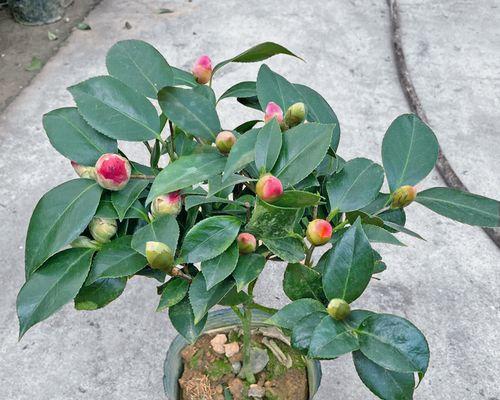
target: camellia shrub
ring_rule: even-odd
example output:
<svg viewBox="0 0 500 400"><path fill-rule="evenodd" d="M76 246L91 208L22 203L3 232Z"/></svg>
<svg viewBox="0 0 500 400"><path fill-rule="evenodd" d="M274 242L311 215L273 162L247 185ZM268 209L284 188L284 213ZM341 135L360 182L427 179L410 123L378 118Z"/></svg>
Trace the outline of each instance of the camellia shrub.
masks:
<svg viewBox="0 0 500 400"><path fill-rule="evenodd" d="M249 384L255 381L249 366L249 339L253 309L269 312L269 321L290 335L292 346L312 359L333 359L351 352L356 370L364 384L381 399L409 399L429 366L429 349L425 337L410 321L398 316L353 308L373 277L387 269L381 255L371 247L374 242L401 245L400 235L421 236L405 227L405 208L416 202L441 215L469 225L499 227L499 201L441 186L418 191L414 187L432 171L438 155L438 143L433 131L413 114L401 115L390 124L382 142L382 165L365 158L344 159L337 152L341 130L335 113L321 95L303 84L292 83L263 64L255 81L238 82L218 97L211 88L212 78L228 63L258 62L277 54L295 55L275 43L263 43L212 67L210 57L200 56L191 73L170 66L154 47L137 39L115 43L106 56L107 75L92 78L68 88L77 106L53 110L43 117L43 125L53 147L70 161L79 177L59 185L44 195L35 207L28 229L25 258L26 282L19 292L17 303L21 337L32 327L72 300L77 310L99 310L121 295L128 281L138 274L160 281L158 311L166 310L175 329L191 343L203 332L209 310L218 304L230 307L243 320L243 375ZM292 302L277 311L259 303L252 292L268 259L287 262L282 288ZM259 117L232 129L221 123L216 109L227 98L235 98L243 106L257 110ZM135 162L119 149L119 141L137 142L149 151L149 166ZM313 266L312 253L317 246L325 246L321 259Z"/></svg>

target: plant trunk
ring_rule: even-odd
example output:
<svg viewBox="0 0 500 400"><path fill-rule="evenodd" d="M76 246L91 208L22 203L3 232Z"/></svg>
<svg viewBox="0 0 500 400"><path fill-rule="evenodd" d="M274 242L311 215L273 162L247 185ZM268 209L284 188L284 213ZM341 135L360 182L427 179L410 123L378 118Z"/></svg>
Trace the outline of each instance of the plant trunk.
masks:
<svg viewBox="0 0 500 400"><path fill-rule="evenodd" d="M250 384L255 383L255 378L252 372L251 367L251 329L252 311L248 306L244 306L244 311L242 323L243 333L243 363L242 368L243 374L246 380Z"/></svg>

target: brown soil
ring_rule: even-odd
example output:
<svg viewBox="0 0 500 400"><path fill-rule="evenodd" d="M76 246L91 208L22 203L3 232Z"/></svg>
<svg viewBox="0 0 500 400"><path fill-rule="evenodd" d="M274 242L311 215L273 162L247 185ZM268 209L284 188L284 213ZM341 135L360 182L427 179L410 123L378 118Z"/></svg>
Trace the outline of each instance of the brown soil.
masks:
<svg viewBox="0 0 500 400"><path fill-rule="evenodd" d="M181 390L181 400L225 400L224 393L231 394L233 400L253 400L253 397L248 397L249 384L234 373L230 364L242 360L242 342L238 331L234 330L226 333L229 342L238 342L240 346L240 352L229 358L223 354L219 354L214 351L210 342L216 335L202 335L195 344L187 346L181 353L184 363L184 371L179 383ZM306 400L308 396L308 389L307 374L304 357L298 352L279 340L274 340L285 355L289 355L293 362L289 369L279 361L273 353L262 344L263 336L259 333L254 333L252 337L252 346L266 349L269 357L269 362L263 371L255 375L257 383L264 394L262 400Z"/></svg>

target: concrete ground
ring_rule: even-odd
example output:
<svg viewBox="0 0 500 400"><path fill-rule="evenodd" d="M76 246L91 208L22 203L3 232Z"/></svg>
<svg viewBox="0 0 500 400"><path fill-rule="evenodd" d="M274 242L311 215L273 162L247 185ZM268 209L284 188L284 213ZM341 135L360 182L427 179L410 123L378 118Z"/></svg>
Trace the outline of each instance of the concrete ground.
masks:
<svg viewBox="0 0 500 400"><path fill-rule="evenodd" d="M282 0L272 2L224 0L198 1L104 0L87 17L92 31L75 31L29 86L0 114L0 216L1 224L0 357L0 399L71 400L75 399L140 400L162 399L162 363L169 344L175 334L165 314L154 313L157 301L154 282L139 277L130 282L123 296L104 309L92 312L77 312L70 306L28 332L21 342L17 342L16 294L23 283L23 251L26 228L35 203L47 190L73 176L69 163L51 147L40 125L43 112L73 103L65 87L92 76L105 73L105 52L117 39L141 38L156 46L172 65L188 68L196 56L205 52L218 62L256 43L269 40L283 44L307 59L307 64L286 57L277 57L268 64L295 82L302 82L320 91L333 106L343 127L340 152L343 157L365 156L380 161L381 138L392 119L409 110L398 83L389 40L390 26L385 1L323 1L293 2ZM416 392L415 399L446 400L469 399L499 400L500 340L500 252L481 230L448 221L417 205L408 209L408 226L424 235L426 242L404 238L408 248L378 246L389 267L380 281L374 281L356 306L409 317L427 336L432 353L429 371ZM452 165L472 191L498 198L500 134L496 123L500 118L499 6L498 0L460 1L405 0L401 2L405 48L415 83L435 131ZM323 381L316 400L357 400L374 398L359 382L348 356L323 363ZM258 283L257 295L270 305L284 305L287 300L279 287L284 265L275 263L267 266L266 277ZM255 78L258 66L229 65L220 72L214 86L217 94L237 81ZM251 114L227 99L219 108L224 127L232 128ZM420 187L444 185L440 178L433 172ZM173 14L155 14L158 7L172 8ZM133 25L131 30L123 30L124 20Z"/></svg>

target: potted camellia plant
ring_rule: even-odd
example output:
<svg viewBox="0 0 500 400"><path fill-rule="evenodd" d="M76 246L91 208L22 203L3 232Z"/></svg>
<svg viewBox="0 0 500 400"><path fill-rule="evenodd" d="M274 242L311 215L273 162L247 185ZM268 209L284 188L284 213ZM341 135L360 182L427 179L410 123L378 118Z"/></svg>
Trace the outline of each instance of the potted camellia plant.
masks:
<svg viewBox="0 0 500 400"><path fill-rule="evenodd" d="M499 201L443 187L415 191L415 186L431 172L438 156L438 143L432 130L414 115L401 115L390 124L382 142L382 165L365 158L343 159L337 152L341 132L335 112L315 90L301 84L294 84L262 64L256 80L237 83L217 98L210 86L215 74L228 63L257 62L278 54L296 55L276 43L262 43L213 67L209 56L200 56L190 73L170 66L154 47L137 39L116 43L107 54L106 63L109 75L92 78L68 88L77 106L53 110L43 117L43 125L53 147L70 160L79 178L64 183L46 193L35 207L28 229L25 259L26 282L19 292L17 303L21 337L32 327L72 300L77 310L98 310L120 296L130 279L139 274L157 280L158 311L168 310L169 319L180 335L173 341L165 361L164 384L169 399L272 399L303 400L313 398L322 376L317 359L334 359L350 352L361 381L379 398L389 400L410 399L429 366L429 349L424 335L410 322L398 316L357 309L351 304L360 297L374 276L387 268L380 254L371 247L376 242L401 245L400 235L421 236L405 227L405 208L415 201L444 216L469 225L499 227ZM282 287L291 302L279 310L271 309L254 297L254 287L268 260L287 262ZM221 124L216 110L222 99L236 98L240 105L258 110L260 117L232 129ZM119 149L119 141L137 142L149 151L149 165L138 164ZM323 246L323 254L315 266L312 261L314 249ZM208 312L215 306L225 306L214 312Z"/></svg>

